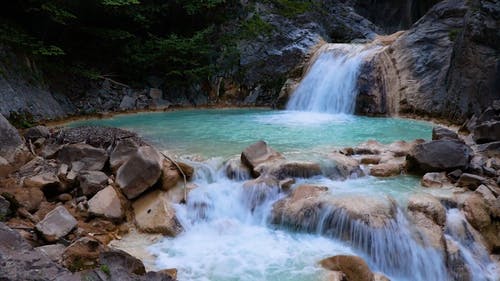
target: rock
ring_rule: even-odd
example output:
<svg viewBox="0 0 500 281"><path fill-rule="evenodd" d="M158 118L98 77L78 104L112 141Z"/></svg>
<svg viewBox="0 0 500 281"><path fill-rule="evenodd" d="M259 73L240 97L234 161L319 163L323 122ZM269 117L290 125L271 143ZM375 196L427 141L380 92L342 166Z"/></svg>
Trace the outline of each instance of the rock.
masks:
<svg viewBox="0 0 500 281"><path fill-rule="evenodd" d="M256 207L267 201L276 197L280 190L279 185L279 181L276 177L266 174L264 174L253 180L246 181L243 185L243 192L244 196L243 200L246 206L253 211Z"/></svg>
<svg viewBox="0 0 500 281"><path fill-rule="evenodd" d="M82 194L86 196L92 196L102 189L107 185L108 181L108 176L104 173L100 171L83 171L78 177L79 184L80 188Z"/></svg>
<svg viewBox="0 0 500 281"><path fill-rule="evenodd" d="M45 280L68 281L77 281L81 279L74 278L71 273L53 261L46 255L32 248L21 236L18 232L11 229L4 224L0 222L0 247L0 275L2 279L8 281L12 280L35 281Z"/></svg>
<svg viewBox="0 0 500 281"><path fill-rule="evenodd" d="M116 146L117 143L130 138L140 146L147 144L142 139L138 137L136 133L121 129L108 127L86 126L84 127L65 128L58 132L57 139L58 143L63 144L68 144L85 143L94 147L107 149Z"/></svg>
<svg viewBox="0 0 500 281"><path fill-rule="evenodd" d="M138 149L136 153L127 160L118 170L116 174L116 182L120 187L122 191L127 197L129 199L135 198L152 186L157 182L161 175L161 158L159 153L153 148L149 146L143 146Z"/></svg>
<svg viewBox="0 0 500 281"><path fill-rule="evenodd" d="M10 202L7 200L2 196L0 196L0 222L6 220L8 215L10 214Z"/></svg>
<svg viewBox="0 0 500 281"><path fill-rule="evenodd" d="M108 159L108 155L104 149L94 147L87 144L71 144L63 146L58 152L57 155L57 159L63 163L70 165L75 161L79 161L84 164L81 170L86 170L99 171L103 169Z"/></svg>
<svg viewBox="0 0 500 281"><path fill-rule="evenodd" d="M468 221L476 230L480 231L491 224L490 214L488 208L483 199L481 195L475 194L473 193L467 197L463 204L463 209L465 216Z"/></svg>
<svg viewBox="0 0 500 281"><path fill-rule="evenodd" d="M458 180L456 184L461 187L466 187L471 190L475 190L481 184L486 182L486 178L476 175L467 173L463 173Z"/></svg>
<svg viewBox="0 0 500 281"><path fill-rule="evenodd" d="M61 180L66 180L66 176L68 172L69 168L69 166L68 165L63 163L64 164L61 164L59 168L57 173L57 177Z"/></svg>
<svg viewBox="0 0 500 281"><path fill-rule="evenodd" d="M495 141L497 142L492 142L479 145L478 144L477 151L484 154L485 156L490 157L500 157L500 141Z"/></svg>
<svg viewBox="0 0 500 281"><path fill-rule="evenodd" d="M183 231L182 227L176 217L175 210L167 200L165 192L159 190L155 190L139 198L133 203L133 207L135 216L135 223L140 231L151 233L158 233L170 236L175 236Z"/></svg>
<svg viewBox="0 0 500 281"><path fill-rule="evenodd" d="M176 162L177 164L182 171L186 177L186 180L189 181L193 178L194 172L194 168L191 166L183 162L177 161ZM182 174L181 175L182 177Z"/></svg>
<svg viewBox="0 0 500 281"><path fill-rule="evenodd" d="M36 225L36 229L40 232L47 241L52 242L56 241L65 236L72 230L77 226L77 222L75 218L62 206L58 206L53 210L46 215L45 218Z"/></svg>
<svg viewBox="0 0 500 281"><path fill-rule="evenodd" d="M457 133L449 129L443 127L437 126L438 127L433 127L432 132L432 140L458 140L458 136Z"/></svg>
<svg viewBox="0 0 500 281"><path fill-rule="evenodd" d="M374 277L372 272L366 263L363 259L357 256L341 255L336 256L327 258L320 261L321 266L329 270L335 271L339 271L345 274L348 280L365 281L373 281Z"/></svg>
<svg viewBox="0 0 500 281"><path fill-rule="evenodd" d="M20 162L24 163L24 161L19 161L28 159L26 147L17 130L7 121L1 113L0 115L0 157L4 158L10 163L16 162Z"/></svg>
<svg viewBox="0 0 500 281"><path fill-rule="evenodd" d="M167 191L177 185L177 184L182 178L177 168L171 161L164 159L163 161L161 179L162 184L161 187L163 190Z"/></svg>
<svg viewBox="0 0 500 281"><path fill-rule="evenodd" d="M4 158L0 156L0 178L3 177L5 177L15 170L15 168Z"/></svg>
<svg viewBox="0 0 500 281"><path fill-rule="evenodd" d="M67 247L64 251L62 255L62 265L68 269L73 272L96 267L99 265L99 256L102 252L106 250L106 247L97 240L88 237L84 237L77 240Z"/></svg>
<svg viewBox="0 0 500 281"><path fill-rule="evenodd" d="M421 184L422 186L432 188L440 188L446 186L451 186L451 183L446 176L446 173L442 172L441 173L431 172L432 173L427 173L422 177Z"/></svg>
<svg viewBox="0 0 500 281"><path fill-rule="evenodd" d="M411 196L408 200L408 210L415 212L420 212L430 219L434 222L441 227L445 225L446 219L446 210L439 200L432 196L427 194L419 193Z"/></svg>
<svg viewBox="0 0 500 281"><path fill-rule="evenodd" d="M367 165L370 164L379 164L381 157L376 155L365 155L360 158L360 163L363 164Z"/></svg>
<svg viewBox="0 0 500 281"><path fill-rule="evenodd" d="M56 188L60 186L60 181L56 174L49 172L45 172L47 173L42 173L29 178L25 179L23 183L25 187L30 188L50 188L54 187Z"/></svg>
<svg viewBox="0 0 500 281"><path fill-rule="evenodd" d="M118 220L122 219L124 215L124 211L122 207L121 201L119 196L115 189L111 186L109 186L98 192L88 201L88 210L90 214L97 216L101 216L113 220Z"/></svg>
<svg viewBox="0 0 500 281"><path fill-rule="evenodd" d="M409 171L421 173L431 172L452 171L456 169L460 169L465 170L468 166L472 151L467 145L455 140L438 140L434 141L431 141L421 144L415 146L411 153L407 157L407 166Z"/></svg>
<svg viewBox="0 0 500 281"><path fill-rule="evenodd" d="M63 193L57 196L57 200L62 201L60 202L65 202L69 201L73 199L72 195L68 193Z"/></svg>
<svg viewBox="0 0 500 281"><path fill-rule="evenodd" d="M99 260L101 265L106 265L110 270L110 275L118 280L122 280L119 278L119 274L124 271L128 274L144 275L146 272L144 265L140 260L121 250L114 249L109 251L103 252L100 255Z"/></svg>
<svg viewBox="0 0 500 281"><path fill-rule="evenodd" d="M292 178L285 178L287 179L280 180L279 183L280 189L283 191L287 191L291 188L294 183L295 185L296 180Z"/></svg>
<svg viewBox="0 0 500 281"><path fill-rule="evenodd" d="M64 252L66 248L67 247L62 244L48 244L50 245L46 245L35 248L37 250L41 252L50 258L53 262L57 262L57 263L61 262L63 252Z"/></svg>
<svg viewBox="0 0 500 281"><path fill-rule="evenodd" d="M496 197L495 196L491 190L485 185L481 184L475 191L477 193L481 195L487 203L488 202L491 205L490 201L491 202L495 202Z"/></svg>
<svg viewBox="0 0 500 281"><path fill-rule="evenodd" d="M457 243L450 239L446 239L446 263L448 271L453 280L460 280L469 281L473 280L472 275L465 259Z"/></svg>
<svg viewBox="0 0 500 281"><path fill-rule="evenodd" d="M364 176L364 174L359 165L359 163L357 160L339 153L335 153L329 154L328 157L330 159L335 163L335 166L330 168L330 167L325 168L325 176L335 179L339 178L342 179L346 179L352 177Z"/></svg>
<svg viewBox="0 0 500 281"><path fill-rule="evenodd" d="M270 175L280 180L291 177L296 178L308 178L322 174L321 168L318 163L309 162L287 161L276 161L269 163L263 163L255 167L253 171L260 175Z"/></svg>
<svg viewBox="0 0 500 281"><path fill-rule="evenodd" d="M374 165L370 167L370 173L372 176L381 177L388 177L393 176L400 175L403 167L400 164L396 163L384 163L380 164Z"/></svg>
<svg viewBox="0 0 500 281"><path fill-rule="evenodd" d="M386 148L382 144L374 140L369 140L353 148L354 154L379 154Z"/></svg>
<svg viewBox="0 0 500 281"><path fill-rule="evenodd" d="M462 170L458 169L455 170L447 174L447 177L453 181L451 182L454 182L455 183L460 177L463 173Z"/></svg>
<svg viewBox="0 0 500 281"><path fill-rule="evenodd" d="M240 159L231 159L226 162L225 166L226 176L231 179L236 180L246 180L250 179L251 175L250 169L246 166L241 163Z"/></svg>
<svg viewBox="0 0 500 281"><path fill-rule="evenodd" d="M260 174L254 171L255 167L266 162L278 160L282 160L285 158L281 154L273 149L267 145L267 143L263 141L260 141L255 143L244 149L241 155L241 162L245 165L251 170L254 177L258 177Z"/></svg>
<svg viewBox="0 0 500 281"><path fill-rule="evenodd" d="M6 192L10 194L15 198L15 200L20 206L25 208L28 212L33 213L39 209L40 205L45 198L43 192L38 188L24 188L14 187Z"/></svg>
<svg viewBox="0 0 500 281"><path fill-rule="evenodd" d="M110 155L110 165L113 171L117 171L119 167L129 159L139 148L139 144L132 138L124 138L126 139L119 140Z"/></svg>
<svg viewBox="0 0 500 281"><path fill-rule="evenodd" d="M130 110L135 108L136 100L136 98L134 97L124 95L120 103L119 108L121 110Z"/></svg>
<svg viewBox="0 0 500 281"><path fill-rule="evenodd" d="M198 187L196 184L192 183L187 183L185 187L183 182L179 182L177 185L170 189L166 192L166 198L169 203L180 204L186 203L189 198L189 196L190 192ZM185 194L187 197L186 201L185 199Z"/></svg>
<svg viewBox="0 0 500 281"><path fill-rule="evenodd" d="M491 142L500 141L500 121L491 121L489 122L485 122L475 127L473 131L473 139L479 144Z"/></svg>
<svg viewBox="0 0 500 281"><path fill-rule="evenodd" d="M391 281L390 279L381 273L374 273L374 281Z"/></svg>
<svg viewBox="0 0 500 281"><path fill-rule="evenodd" d="M32 142L40 138L43 138L48 139L50 136L50 132L48 128L44 126L39 126L32 127L27 130L24 134L24 138L27 140L32 141Z"/></svg>
<svg viewBox="0 0 500 281"><path fill-rule="evenodd" d="M43 148L39 151L38 155L46 159L52 159L56 157L57 153L62 147L61 145L53 143L49 143L42 147Z"/></svg>

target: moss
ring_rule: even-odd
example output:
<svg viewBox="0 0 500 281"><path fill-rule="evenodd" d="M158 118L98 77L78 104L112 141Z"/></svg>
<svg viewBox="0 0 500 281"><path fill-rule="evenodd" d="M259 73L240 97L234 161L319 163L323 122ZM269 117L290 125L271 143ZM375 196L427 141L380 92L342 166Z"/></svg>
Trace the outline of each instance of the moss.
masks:
<svg viewBox="0 0 500 281"><path fill-rule="evenodd" d="M106 275L110 276L111 274L110 270L108 266L109 265L103 264L100 266L100 270L106 274Z"/></svg>
<svg viewBox="0 0 500 281"><path fill-rule="evenodd" d="M459 34L461 30L459 29L451 29L448 34L449 36L450 41L455 41Z"/></svg>
<svg viewBox="0 0 500 281"><path fill-rule="evenodd" d="M9 121L14 127L19 128L28 128L32 127L36 125L36 122L32 114L28 112L11 112L9 117L8 119Z"/></svg>

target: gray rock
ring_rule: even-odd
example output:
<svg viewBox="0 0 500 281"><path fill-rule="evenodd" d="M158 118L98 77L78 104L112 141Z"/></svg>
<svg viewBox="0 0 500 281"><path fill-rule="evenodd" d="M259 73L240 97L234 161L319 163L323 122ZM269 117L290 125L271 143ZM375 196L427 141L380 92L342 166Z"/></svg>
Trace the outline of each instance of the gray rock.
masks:
<svg viewBox="0 0 500 281"><path fill-rule="evenodd" d="M120 110L127 110L134 109L135 107L136 99L135 97L125 96L124 96L121 101L119 107Z"/></svg>
<svg viewBox="0 0 500 281"><path fill-rule="evenodd" d="M121 166L116 173L116 182L120 187L122 191L127 197L129 199L135 198L152 186L158 181L161 175L161 156L155 149L149 146L142 146Z"/></svg>
<svg viewBox="0 0 500 281"><path fill-rule="evenodd" d="M406 158L408 170L411 171L421 173L431 172L452 171L456 169L460 169L464 170L468 167L472 152L472 150L466 145L461 142L454 140L436 140L417 145L414 148Z"/></svg>
<svg viewBox="0 0 500 281"><path fill-rule="evenodd" d="M10 202L7 200L2 196L0 196L0 221L5 221L10 212Z"/></svg>
<svg viewBox="0 0 500 281"><path fill-rule="evenodd" d="M485 122L475 127L473 131L473 139L478 143L486 143L491 142L500 141L500 121L494 121L490 122Z"/></svg>
<svg viewBox="0 0 500 281"><path fill-rule="evenodd" d="M97 216L101 216L113 220L117 220L122 219L124 215L124 211L122 207L121 201L119 196L115 190L112 186L109 186L98 192L88 201L88 211L92 214Z"/></svg>
<svg viewBox="0 0 500 281"><path fill-rule="evenodd" d="M80 189L83 195L88 196L92 196L101 190L104 189L108 182L108 176L104 173L100 171L84 171L78 176L79 186L80 184Z"/></svg>
<svg viewBox="0 0 500 281"><path fill-rule="evenodd" d="M27 241L23 239L19 233L11 229L4 224L0 222L0 247L0 275L3 281L16 281L20 280L27 281L53 280L60 281L78 281L82 279L75 277L67 270L51 260L48 256L32 248Z"/></svg>
<svg viewBox="0 0 500 281"><path fill-rule="evenodd" d="M77 226L77 222L75 218L68 212L64 206L58 206L53 210L46 215L45 218L36 225L36 229L40 232L47 241L52 242L56 241L61 238L65 236L73 230Z"/></svg>
<svg viewBox="0 0 500 281"><path fill-rule="evenodd" d="M476 190L480 184L487 182L486 181L484 177L477 175L467 173L463 173L458 180L456 184L461 187L465 187L471 190Z"/></svg>
<svg viewBox="0 0 500 281"><path fill-rule="evenodd" d="M46 245L35 248L37 250L41 252L47 256L54 262L61 262L62 256L63 253L66 247L65 245L61 244L48 244L50 245Z"/></svg>
<svg viewBox="0 0 500 281"><path fill-rule="evenodd" d="M33 127L32 127L27 130L24 134L25 139L28 140L34 141L40 138L44 138L46 139L50 137L50 132L48 128L44 126L39 126L41 125Z"/></svg>
<svg viewBox="0 0 500 281"><path fill-rule="evenodd" d="M451 139L458 139L458 137L457 133L449 129L443 127L437 126L438 127L433 127L432 132L432 140Z"/></svg>
<svg viewBox="0 0 500 281"><path fill-rule="evenodd" d="M10 163L16 160L18 154L26 149L23 141L20 136L18 132L8 121L4 116L0 114L0 157L2 157Z"/></svg>
<svg viewBox="0 0 500 281"><path fill-rule="evenodd" d="M117 142L116 146L110 155L110 165L113 171L117 171L119 167L135 153L138 149L140 145L132 138L126 138Z"/></svg>
<svg viewBox="0 0 500 281"><path fill-rule="evenodd" d="M97 148L87 144L69 144L64 146L58 151L57 155L57 159L63 163L70 165L74 162L79 161L85 164L81 169L88 170L102 170L108 160L108 156L105 150L100 148Z"/></svg>
<svg viewBox="0 0 500 281"><path fill-rule="evenodd" d="M122 280L118 276L124 272L128 274L144 275L146 272L146 270L143 263L138 259L123 251L115 249L104 252L100 254L99 259L101 265L107 265L110 270L110 275L118 280Z"/></svg>

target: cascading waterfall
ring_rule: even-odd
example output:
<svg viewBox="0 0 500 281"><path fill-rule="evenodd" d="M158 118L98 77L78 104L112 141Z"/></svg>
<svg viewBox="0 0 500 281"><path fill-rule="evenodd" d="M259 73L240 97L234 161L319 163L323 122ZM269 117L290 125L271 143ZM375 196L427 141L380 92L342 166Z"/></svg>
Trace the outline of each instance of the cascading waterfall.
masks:
<svg viewBox="0 0 500 281"><path fill-rule="evenodd" d="M292 95L287 105L288 110L306 111L336 114L353 114L355 107L355 102L358 91L357 86L357 80L360 67L364 60L365 56L376 50L376 47L369 47L359 44L328 44L319 50L319 54L303 79Z"/></svg>

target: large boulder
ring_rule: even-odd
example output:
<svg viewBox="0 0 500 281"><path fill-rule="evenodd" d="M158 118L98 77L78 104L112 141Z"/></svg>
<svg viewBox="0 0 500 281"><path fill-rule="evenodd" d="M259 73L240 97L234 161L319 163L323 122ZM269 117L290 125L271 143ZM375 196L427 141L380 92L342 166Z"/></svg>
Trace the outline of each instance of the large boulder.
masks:
<svg viewBox="0 0 500 281"><path fill-rule="evenodd" d="M473 193L467 197L463 203L463 209L466 217L468 221L476 230L480 231L487 227L491 224L491 220L489 210L487 205L481 195Z"/></svg>
<svg viewBox="0 0 500 281"><path fill-rule="evenodd" d="M152 146L142 146L116 171L116 182L120 187L122 191L127 197L129 199L135 198L152 186L157 182L161 175L161 156Z"/></svg>
<svg viewBox="0 0 500 281"><path fill-rule="evenodd" d="M447 128L439 126L435 126L437 127L433 127L432 132L432 140L447 140L445 139L452 140L458 140L458 136L457 133Z"/></svg>
<svg viewBox="0 0 500 281"><path fill-rule="evenodd" d="M175 210L172 205L168 202L166 193L160 190L156 190L143 196L138 199L133 203L133 207L135 218L135 223L139 230L149 233L158 233L170 236L175 236L183 231L183 229L176 216Z"/></svg>
<svg viewBox="0 0 500 281"><path fill-rule="evenodd" d="M68 212L64 206L58 206L53 210L48 213L43 220L36 225L36 229L40 232L47 241L52 242L56 241L65 236L69 233L77 226L77 222L75 218Z"/></svg>
<svg viewBox="0 0 500 281"><path fill-rule="evenodd" d="M263 163L255 167L253 171L260 175L270 175L280 180L288 178L309 178L315 176L321 175L322 171L320 165L316 163L312 162L296 161L289 161L283 160L281 161L274 161L269 163Z"/></svg>
<svg viewBox="0 0 500 281"><path fill-rule="evenodd" d="M346 280L367 281L374 281L374 274L370 269L365 261L361 258L357 256L343 255L338 255L331 257L327 258L320 261L321 266L328 270L335 271L339 271L345 274Z"/></svg>
<svg viewBox="0 0 500 281"><path fill-rule="evenodd" d="M473 133L473 139L478 143L486 143L491 142L500 141L500 121L489 121L478 125L474 128Z"/></svg>
<svg viewBox="0 0 500 281"><path fill-rule="evenodd" d="M446 221L446 210L439 200L432 196L427 194L422 193L418 193L411 196L408 200L408 210L415 212L420 212L440 226L444 226Z"/></svg>
<svg viewBox="0 0 500 281"><path fill-rule="evenodd" d="M241 162L245 165L251 170L254 177L258 177L261 173L254 171L254 168L263 163L278 160L282 160L285 158L281 154L273 149L267 145L267 143L263 141L259 141L245 148L241 155Z"/></svg>
<svg viewBox="0 0 500 281"><path fill-rule="evenodd" d="M110 165L113 171L117 171L120 166L124 163L137 151L140 146L133 138L125 138L127 139L119 140L110 155Z"/></svg>
<svg viewBox="0 0 500 281"><path fill-rule="evenodd" d="M108 159L108 156L105 150L100 148L97 148L87 144L77 143L79 144L69 144L64 146L58 151L57 155L57 159L63 163L70 165L74 162L78 161L83 163L82 170L96 170L98 171L103 169Z"/></svg>
<svg viewBox="0 0 500 281"><path fill-rule="evenodd" d="M77 281L82 279L73 277L71 273L58 264L52 261L50 257L37 250L33 249L31 245L25 240L21 236L18 232L11 229L4 224L0 222L0 279L7 281L15 281L19 280L30 281L51 280L62 281Z"/></svg>
<svg viewBox="0 0 500 281"><path fill-rule="evenodd" d="M109 186L98 192L88 201L88 210L92 215L101 216L113 220L119 220L123 218L124 212L120 198L117 192L112 186Z"/></svg>
<svg viewBox="0 0 500 281"><path fill-rule="evenodd" d="M444 227L446 220L446 210L442 204L437 199L432 196L427 194L420 193L411 196L408 200L408 215L413 224L422 236L421 240L423 240L424 244L429 245L441 251L445 249Z"/></svg>
<svg viewBox="0 0 500 281"><path fill-rule="evenodd" d="M437 140L435 141L430 141L422 144L416 145L412 151L407 157L407 167L409 171L421 173L431 172L452 171L456 169L460 169L464 170L468 167L472 152L471 148L461 142L452 140Z"/></svg>

